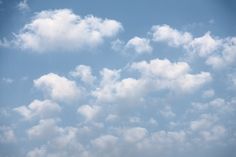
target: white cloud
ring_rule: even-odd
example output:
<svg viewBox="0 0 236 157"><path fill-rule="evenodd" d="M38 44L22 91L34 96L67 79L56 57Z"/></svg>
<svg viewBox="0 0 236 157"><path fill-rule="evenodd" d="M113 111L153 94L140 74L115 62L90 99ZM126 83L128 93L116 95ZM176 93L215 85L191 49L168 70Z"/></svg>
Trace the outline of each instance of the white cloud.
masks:
<svg viewBox="0 0 236 157"><path fill-rule="evenodd" d="M143 80L139 80L132 78L126 78L124 79L119 81L111 82L106 83L108 84L104 84L99 88L98 88L94 91L92 93L97 99L98 101L105 102L112 102L120 100L121 101L131 102L134 101L139 101L142 97L146 91L145 87L145 83Z"/></svg>
<svg viewBox="0 0 236 157"><path fill-rule="evenodd" d="M152 48L150 44L150 43L149 39L137 37L137 36L129 40L125 46L125 50L126 48L128 52L130 50L128 49L133 50L137 53L139 54L146 53L151 53L153 49Z"/></svg>
<svg viewBox="0 0 236 157"><path fill-rule="evenodd" d="M60 133L61 132L61 128L58 127L55 120L53 119L43 119L38 122L40 123L34 126L28 130L27 129L27 133L30 139L47 139L52 137Z"/></svg>
<svg viewBox="0 0 236 157"><path fill-rule="evenodd" d="M123 134L125 141L133 143L135 143L142 140L143 139L147 136L148 132L145 128L139 127L135 127L133 128L129 128L124 130L123 133Z"/></svg>
<svg viewBox="0 0 236 157"><path fill-rule="evenodd" d="M150 60L150 62L143 61L134 63L131 66L132 69L136 69L141 73L143 78L150 81L151 80L153 88L160 89L168 89L176 91L176 90L180 90L185 92L189 92L193 91L208 82L211 81L211 77L210 73L206 72L201 72L197 74L190 74L191 69L190 68L188 64L184 62L179 62L173 63L166 59L162 60L157 58L156 59Z"/></svg>
<svg viewBox="0 0 236 157"><path fill-rule="evenodd" d="M34 84L37 88L42 90L45 94L45 95L50 97L51 99L59 101L68 102L78 99L81 95L81 91L80 90L77 86L75 81L72 81L68 79L67 78L53 73L49 73L49 74L44 75L39 78L35 80L34 79Z"/></svg>
<svg viewBox="0 0 236 157"><path fill-rule="evenodd" d="M102 43L103 43L104 39L115 36L122 29L122 25L117 21L109 19L102 19L97 17L91 16L87 16L83 18L77 15L68 9L60 9L56 10L48 10L42 11L36 14L32 21L24 26L24 27L16 37L16 45L23 49L28 49L40 53L52 51L77 51L84 48L90 48L95 47Z"/></svg>
<svg viewBox="0 0 236 157"><path fill-rule="evenodd" d="M220 54L214 54L208 57L206 61L206 64L211 66L215 69L221 69L226 67L234 63L235 63L236 59L236 37L231 37L233 38L227 38L223 40L222 41L222 49Z"/></svg>
<svg viewBox="0 0 236 157"><path fill-rule="evenodd" d="M0 126L0 143L12 143L16 142L16 137L14 132L10 127Z"/></svg>
<svg viewBox="0 0 236 157"><path fill-rule="evenodd" d="M98 106L84 105L82 105L82 106L78 108L77 112L86 118L86 120L91 120L99 113L100 109L100 107Z"/></svg>
<svg viewBox="0 0 236 157"><path fill-rule="evenodd" d="M226 67L229 65L233 64L236 60L236 37L231 37L223 38L213 37L210 33L210 32L205 33L203 36L193 38L190 32L182 32L173 28L172 28L168 25L157 25L152 27L152 31L153 41L158 42L167 42L169 46L176 47L181 47L187 50L188 55L193 56L196 54L201 57L205 59L205 63L210 66L214 69L221 69Z"/></svg>
<svg viewBox="0 0 236 157"><path fill-rule="evenodd" d="M28 4L28 0L21 0L18 5L18 9L21 11L26 11L30 10L30 8Z"/></svg>
<svg viewBox="0 0 236 157"><path fill-rule="evenodd" d="M186 32L181 32L177 30L172 28L168 25L155 25L157 26L153 26L151 30L152 30L153 40L157 42L166 42L171 46L175 46L175 47L183 45L188 44L192 41L192 35L190 33Z"/></svg>
<svg viewBox="0 0 236 157"><path fill-rule="evenodd" d="M132 78L125 78L121 80L120 79L120 74L121 70L113 70L105 68L100 72L100 73L102 77L99 87L92 91L92 95L96 97L98 101L105 102L123 101L130 102L135 101L139 101L146 91L145 86L145 81Z"/></svg>
<svg viewBox="0 0 236 157"><path fill-rule="evenodd" d="M108 149L108 150L114 147L114 146L117 142L118 138L116 136L110 135L103 135L91 141L92 144L99 149Z"/></svg>
<svg viewBox="0 0 236 157"><path fill-rule="evenodd" d="M193 39L193 40L188 47L190 48L190 51L192 51L202 57L205 57L212 53L216 50L217 50L221 43L221 41L219 40L214 39L210 34L210 32L207 32L204 36L196 38Z"/></svg>
<svg viewBox="0 0 236 157"><path fill-rule="evenodd" d="M90 66L84 65L80 65L76 67L74 71L70 72L70 75L74 76L72 77L77 77L81 79L82 81L91 85L92 85L94 81L96 78L96 77L92 75L92 71Z"/></svg>
<svg viewBox="0 0 236 157"><path fill-rule="evenodd" d="M36 99L37 100L32 101L28 106L22 106L14 108L14 110L18 112L20 114L26 119L30 119L36 116L38 116L42 118L49 117L55 114L60 112L61 111L61 107L56 103L50 100L45 100L41 101Z"/></svg>

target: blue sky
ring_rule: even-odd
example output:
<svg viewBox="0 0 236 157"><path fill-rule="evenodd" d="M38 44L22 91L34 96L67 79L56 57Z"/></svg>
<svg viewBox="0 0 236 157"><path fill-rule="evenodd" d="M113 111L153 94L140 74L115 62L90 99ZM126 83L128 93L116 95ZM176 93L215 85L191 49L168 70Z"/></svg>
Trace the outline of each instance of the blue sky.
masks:
<svg viewBox="0 0 236 157"><path fill-rule="evenodd" d="M235 27L236 3L232 0L203 0L195 1L183 0L179 1L163 0L118 1L104 0L97 2L89 0L48 0L0 0L0 133L0 157L121 157L119 156L136 157L142 156L153 157L159 156L166 157L199 157L234 157L236 142L236 94L236 31Z"/></svg>

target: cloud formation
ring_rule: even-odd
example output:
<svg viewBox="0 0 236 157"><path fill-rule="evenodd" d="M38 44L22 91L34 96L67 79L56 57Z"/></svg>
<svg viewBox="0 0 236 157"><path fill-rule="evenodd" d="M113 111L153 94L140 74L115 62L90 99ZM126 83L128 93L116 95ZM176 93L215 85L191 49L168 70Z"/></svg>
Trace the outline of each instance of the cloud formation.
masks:
<svg viewBox="0 0 236 157"><path fill-rule="evenodd" d="M44 53L52 51L77 51L81 49L90 48L95 47L103 43L105 39L115 36L123 28L120 22L115 20L107 19L103 19L90 15L83 18L76 14L70 9L59 9L57 10L45 10L37 13L30 23L26 24L20 32L20 33L16 35L15 44L22 49L26 49L35 52L40 53Z"/></svg>
<svg viewBox="0 0 236 157"><path fill-rule="evenodd" d="M72 81L68 79L67 78L53 73L49 73L49 74L44 75L34 81L34 86L44 92L45 96L57 101L65 102L69 102L75 100L79 97L80 97L82 93L78 86L77 86L75 81Z"/></svg>

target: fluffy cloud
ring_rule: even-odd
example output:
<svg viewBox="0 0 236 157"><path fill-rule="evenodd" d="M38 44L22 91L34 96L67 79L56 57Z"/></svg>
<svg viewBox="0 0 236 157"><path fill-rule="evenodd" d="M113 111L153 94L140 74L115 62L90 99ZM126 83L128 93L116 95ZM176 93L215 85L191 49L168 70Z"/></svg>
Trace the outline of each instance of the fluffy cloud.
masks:
<svg viewBox="0 0 236 157"><path fill-rule="evenodd" d="M210 32L207 32L204 36L196 38L193 39L193 40L188 47L195 53L197 53L199 56L204 57L208 56L210 54L216 50L217 50L221 43L221 41L213 38L210 34Z"/></svg>
<svg viewBox="0 0 236 157"><path fill-rule="evenodd" d="M117 142L118 138L112 135L103 135L91 141L92 144L96 147L100 149L109 149L113 147L114 147L114 146Z"/></svg>
<svg viewBox="0 0 236 157"><path fill-rule="evenodd" d="M35 100L32 102L27 106L22 106L14 108L14 110L18 112L20 114L26 119L30 119L36 116L38 116L42 118L49 117L55 114L60 112L61 111L61 107L56 103L50 100L45 100L41 101L39 100Z"/></svg>
<svg viewBox="0 0 236 157"><path fill-rule="evenodd" d="M228 66L234 63L235 63L236 59L236 37L231 37L233 38L229 38L222 40L222 49L220 54L214 54L208 57L206 61L206 65L207 64L211 66L215 69L220 69Z"/></svg>
<svg viewBox="0 0 236 157"><path fill-rule="evenodd" d="M77 112L86 118L86 120L91 120L99 113L100 109L100 107L98 106L84 105L82 105L82 106L78 108Z"/></svg>
<svg viewBox="0 0 236 157"><path fill-rule="evenodd" d="M123 133L123 134L125 141L133 143L137 142L143 139L147 136L148 132L145 128L139 127L135 127L133 128L129 128L124 130Z"/></svg>
<svg viewBox="0 0 236 157"><path fill-rule="evenodd" d="M129 71L137 70L141 75L140 77L136 78L130 77L121 79L121 70L104 69L100 72L102 79L101 77L100 85L92 92L92 96L96 97L99 102L109 102L120 101L132 104L143 101L141 99L150 92L153 92L163 90L180 91L184 93L192 92L199 88L212 80L210 73L206 72L202 72L195 74L191 74L191 69L189 65L185 62L171 62L167 59L163 59L156 58L148 62L146 61L135 62L128 66Z"/></svg>
<svg viewBox="0 0 236 157"><path fill-rule="evenodd" d="M75 69L75 70L70 72L70 75L74 76L72 77L77 77L81 79L82 81L91 85L94 82L95 78L92 74L92 71L90 66L82 65L78 65Z"/></svg>
<svg viewBox="0 0 236 157"><path fill-rule="evenodd" d="M38 88L45 92L45 95L50 97L51 99L66 102L71 101L76 99L81 96L81 92L79 88L77 87L76 82L70 80L65 77L61 76L58 75L53 73L49 73L49 74L44 75L34 81L34 85Z"/></svg>
<svg viewBox="0 0 236 157"><path fill-rule="evenodd" d="M129 51L129 49L134 50L135 52L139 54L146 53L151 53L153 49L152 48L150 44L150 43L149 39L137 37L133 37L135 38L130 39L125 46L126 49L128 49L127 51Z"/></svg>
<svg viewBox="0 0 236 157"><path fill-rule="evenodd" d="M152 83L157 89L164 89L177 90L181 89L183 91L189 92L194 90L200 87L211 80L211 76L210 73L206 72L202 72L197 74L190 74L191 69L190 68L188 64L184 62L179 62L173 63L166 59L162 60L157 58L156 59L150 60L150 62L143 61L131 64L131 68L137 70L141 73L143 78L150 81L150 78Z"/></svg>
<svg viewBox="0 0 236 157"><path fill-rule="evenodd" d="M105 38L113 37L122 29L122 25L117 21L109 19L102 19L97 17L91 16L87 16L83 18L77 15L68 9L60 9L56 10L47 10L37 13L30 23L26 24L24 27L16 37L16 43L20 48L25 49L29 49L36 52L41 53L51 51L57 51L61 50L68 51L78 50L82 48L89 47L87 48L95 47L102 43Z"/></svg>
<svg viewBox="0 0 236 157"><path fill-rule="evenodd" d="M145 87L145 81L132 78L123 78L125 79L114 81L106 79L107 82L106 83L102 83L101 86L94 91L92 93L93 96L97 98L98 101L105 102L124 101L128 102L139 101L142 97L146 91ZM104 81L105 80L101 81L104 82Z"/></svg>
<svg viewBox="0 0 236 157"><path fill-rule="evenodd" d="M153 40L157 42L166 42L171 46L175 46L175 47L187 44L191 42L192 40L192 35L190 33L186 32L181 32L177 30L172 28L168 25L155 25L157 26L153 26L151 30L152 30Z"/></svg>
<svg viewBox="0 0 236 157"><path fill-rule="evenodd" d="M223 38L213 37L210 33L210 32L205 33L203 36L194 38L191 33L187 32L182 32L173 28L172 28L168 25L157 25L152 27L152 35L153 41L158 42L167 42L169 46L177 47L181 47L185 49L189 55L193 55L197 54L197 55L206 59L205 62L208 66L209 65L215 69L220 69L225 67L234 63L236 59L236 52L235 54L236 46L236 39L235 37L231 37Z"/></svg>
<svg viewBox="0 0 236 157"><path fill-rule="evenodd" d="M53 119L43 119L38 122L40 123L36 125L31 128L27 131L27 133L29 137L29 138L34 139L46 139L54 136L61 132L61 128L58 127L55 120Z"/></svg>

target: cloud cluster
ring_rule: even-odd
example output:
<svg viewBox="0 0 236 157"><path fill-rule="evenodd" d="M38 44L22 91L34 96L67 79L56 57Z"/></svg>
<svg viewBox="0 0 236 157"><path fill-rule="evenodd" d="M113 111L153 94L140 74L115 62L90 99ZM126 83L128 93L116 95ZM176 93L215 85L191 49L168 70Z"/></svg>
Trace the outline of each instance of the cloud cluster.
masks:
<svg viewBox="0 0 236 157"><path fill-rule="evenodd" d="M99 156L106 157L118 157L122 156L137 157L145 156L149 157L158 156L168 157L179 156L201 156L218 147L222 148L236 146L236 137L234 125L236 99L233 94L221 98L219 90L223 81L218 79L214 70L197 67L183 58L176 59L168 56L163 57L156 54L153 44L164 42L172 48L181 48L194 57L199 57L207 64L216 69L233 64L236 59L236 42L235 37L221 38L213 36L209 31L200 37L195 37L189 32L180 31L167 25L154 25L146 38L135 36L126 42L118 39L112 43L113 49L120 52L142 55L154 55L147 59L141 58L132 60L123 67L103 67L95 71L94 65L78 65L69 71L58 74L52 72L44 74L33 80L34 87L43 93L36 93L37 98L33 98L29 104L14 107L12 112L17 113L24 119L15 119L15 115L11 115L15 125L9 126L0 126L0 145L26 143L27 148L22 148L19 157L95 157ZM102 43L108 38L112 38L123 29L122 24L118 21L91 16L81 17L68 9L58 9L42 11L36 14L28 24L15 36L15 40L10 43L4 40L0 42L0 46L6 46L12 43L24 50L40 53L63 51L77 51L96 47ZM226 96L231 89L224 87L223 91ZM4 82L12 82L5 78ZM235 84L234 77L231 82Z"/></svg>

